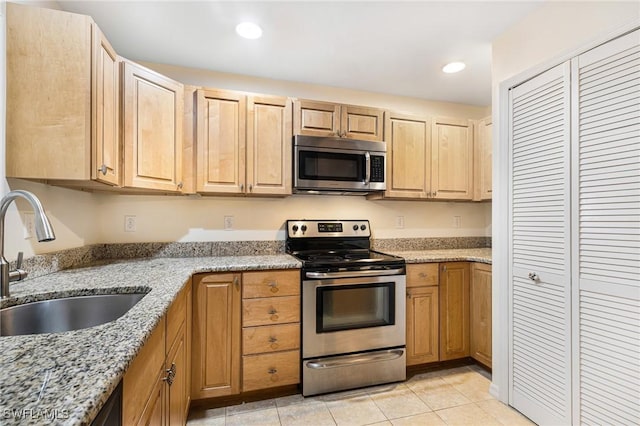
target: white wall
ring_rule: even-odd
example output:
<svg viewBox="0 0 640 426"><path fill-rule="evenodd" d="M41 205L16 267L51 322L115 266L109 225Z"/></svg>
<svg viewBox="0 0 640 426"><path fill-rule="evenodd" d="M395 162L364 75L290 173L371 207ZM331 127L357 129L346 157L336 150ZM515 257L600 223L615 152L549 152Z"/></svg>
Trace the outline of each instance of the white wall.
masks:
<svg viewBox="0 0 640 426"><path fill-rule="evenodd" d="M494 184L493 199L493 275L493 375L492 393L503 401L508 402L509 311L508 284L508 198L508 169L507 130L499 118L507 113L501 109L506 107L499 89L501 84L505 86L519 82L567 59L583 50L607 39L634 25L640 26L640 3L636 1L630 2L545 2L513 27L495 39L492 46L493 90L493 153Z"/></svg>

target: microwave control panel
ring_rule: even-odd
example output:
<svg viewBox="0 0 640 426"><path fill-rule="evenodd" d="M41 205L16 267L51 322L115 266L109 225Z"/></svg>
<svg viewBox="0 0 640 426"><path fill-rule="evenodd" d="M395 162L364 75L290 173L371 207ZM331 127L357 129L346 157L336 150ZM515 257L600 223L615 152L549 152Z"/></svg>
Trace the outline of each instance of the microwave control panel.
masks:
<svg viewBox="0 0 640 426"><path fill-rule="evenodd" d="M371 161L370 182L385 182L385 172L384 168L385 158L384 156L371 155Z"/></svg>

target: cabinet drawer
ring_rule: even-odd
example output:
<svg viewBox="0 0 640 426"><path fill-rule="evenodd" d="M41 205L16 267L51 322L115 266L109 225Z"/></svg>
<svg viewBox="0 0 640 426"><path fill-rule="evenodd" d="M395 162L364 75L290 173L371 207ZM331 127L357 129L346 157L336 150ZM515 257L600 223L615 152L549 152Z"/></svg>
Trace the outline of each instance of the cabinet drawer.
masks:
<svg viewBox="0 0 640 426"><path fill-rule="evenodd" d="M243 327L267 325L300 322L300 296L287 296L285 297L276 297L252 299L246 299L242 301L243 310L242 319L242 323Z"/></svg>
<svg viewBox="0 0 640 426"><path fill-rule="evenodd" d="M287 385L297 384L300 380L299 368L300 360L300 353L298 349L293 351L281 352L270 354L246 356L243 357L243 392L254 390Z"/></svg>
<svg viewBox="0 0 640 426"><path fill-rule="evenodd" d="M243 354L247 355L299 349L300 345L300 326L297 324L288 324L272 326L254 327L243 328Z"/></svg>
<svg viewBox="0 0 640 426"><path fill-rule="evenodd" d="M438 285L439 279L439 263L425 263L423 264L408 264L406 268L407 277L406 278L407 287L432 286Z"/></svg>
<svg viewBox="0 0 640 426"><path fill-rule="evenodd" d="M242 282L243 298L259 298L275 296L291 296L300 294L300 270L292 270L290 271L270 271L250 272L244 273Z"/></svg>

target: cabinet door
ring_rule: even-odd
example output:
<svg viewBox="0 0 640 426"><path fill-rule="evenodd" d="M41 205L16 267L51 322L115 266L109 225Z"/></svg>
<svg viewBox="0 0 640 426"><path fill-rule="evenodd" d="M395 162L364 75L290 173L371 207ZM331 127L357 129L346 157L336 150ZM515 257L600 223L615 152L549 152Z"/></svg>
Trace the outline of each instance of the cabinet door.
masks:
<svg viewBox="0 0 640 426"><path fill-rule="evenodd" d="M384 197L395 198L428 198L430 193L431 165L431 120L423 118L394 113L389 113L386 120L385 130L386 134L385 139L388 145L387 150L387 189Z"/></svg>
<svg viewBox="0 0 640 426"><path fill-rule="evenodd" d="M171 381L167 381L166 396L165 425L178 425L183 426L186 422L186 413L187 395L186 391L187 377L189 372L186 368L186 340L185 331L186 327L183 325L174 342L171 349L168 354L165 365L165 371L173 371L173 376Z"/></svg>
<svg viewBox="0 0 640 426"><path fill-rule="evenodd" d="M164 371L161 370L157 375L150 397L139 419L136 423L127 423L125 418L124 424L135 424L139 426L156 426L164 424L165 416L165 406L164 402L165 390L165 376Z"/></svg>
<svg viewBox="0 0 640 426"><path fill-rule="evenodd" d="M182 123L184 102L183 97L183 88L181 84L127 60L124 64L123 114L124 122L123 130L124 146L124 181L123 186L127 187L174 192L180 191L182 184Z"/></svg>
<svg viewBox="0 0 640 426"><path fill-rule="evenodd" d="M165 353L165 317L160 322L129 367L123 379L123 425L138 424L143 416L149 417L156 408L149 408L150 404L154 406L157 402L152 401L162 392L162 385L158 391L158 381L162 382Z"/></svg>
<svg viewBox="0 0 640 426"><path fill-rule="evenodd" d="M90 179L91 95L91 19L86 16L55 10L4 2L6 6L6 172L7 177L45 179Z"/></svg>
<svg viewBox="0 0 640 426"><path fill-rule="evenodd" d="M437 118L433 120L432 137L432 151L431 155L432 169L432 189L434 198L441 199L471 200L473 193L473 158L472 127L469 120Z"/></svg>
<svg viewBox="0 0 640 426"><path fill-rule="evenodd" d="M406 313L407 329L406 349L407 351L407 365L413 365L431 362L435 362L439 360L439 321L438 286L430 286L428 287L412 287L407 289L407 309Z"/></svg>
<svg viewBox="0 0 640 426"><path fill-rule="evenodd" d="M472 357L491 369L492 353L492 272L491 265L477 263L473 263L471 267L470 306L470 352Z"/></svg>
<svg viewBox="0 0 640 426"><path fill-rule="evenodd" d="M246 164L247 188L248 194L281 195L291 195L292 129L292 103L290 99L285 97L263 96L249 96L247 100L247 141Z"/></svg>
<svg viewBox="0 0 640 426"><path fill-rule="evenodd" d="M475 126L474 139L474 201L492 200L492 118L488 117L477 122Z"/></svg>
<svg viewBox="0 0 640 426"><path fill-rule="evenodd" d="M572 84L578 87L571 93L579 98L573 105L572 117L578 119L573 124L572 138L573 206L573 247L575 255L573 261L573 342L574 390L573 424L640 424L640 270L640 29L584 53L572 61Z"/></svg>
<svg viewBox="0 0 640 426"><path fill-rule="evenodd" d="M538 424L571 424L571 356L570 215L570 110L569 63L564 63L510 90L510 190L509 221L511 242L509 247L510 325L510 404Z"/></svg>
<svg viewBox="0 0 640 426"><path fill-rule="evenodd" d="M450 262L441 264L439 289L440 327L440 360L442 361L467 357L470 355L469 344L469 302L470 268L468 262Z"/></svg>
<svg viewBox="0 0 640 426"><path fill-rule="evenodd" d="M94 43L92 63L92 101L94 118L92 142L92 162L91 167L92 179L113 185L120 185L120 165L121 157L119 119L119 95L120 91L119 78L119 61L115 51L97 26L93 23L93 39Z"/></svg>
<svg viewBox="0 0 640 426"><path fill-rule="evenodd" d="M240 343L241 326L240 319L240 274L211 274L207 275L198 275L194 279L192 360L192 399L198 399L237 394L240 390L240 364L241 360Z"/></svg>
<svg viewBox="0 0 640 426"><path fill-rule="evenodd" d="M341 127L340 136L353 139L377 141L383 141L384 137L383 128L384 130L384 110L375 108L346 105L341 105Z"/></svg>
<svg viewBox="0 0 640 426"><path fill-rule="evenodd" d="M198 116L197 129L197 164L196 191L206 193L243 193L245 188L245 159L246 137L245 131L246 119L246 96L237 92L217 90L198 90L197 99L197 112Z"/></svg>
<svg viewBox="0 0 640 426"><path fill-rule="evenodd" d="M294 126L294 134L303 135L335 137L339 135L340 125L340 105L331 103L306 100L296 100L294 103L294 116L293 120Z"/></svg>

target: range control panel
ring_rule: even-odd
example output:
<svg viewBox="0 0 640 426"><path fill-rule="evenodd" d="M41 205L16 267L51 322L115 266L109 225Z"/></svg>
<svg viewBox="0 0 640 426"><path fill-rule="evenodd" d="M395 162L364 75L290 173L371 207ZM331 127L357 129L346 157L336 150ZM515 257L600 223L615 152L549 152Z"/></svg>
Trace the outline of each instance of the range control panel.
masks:
<svg viewBox="0 0 640 426"><path fill-rule="evenodd" d="M339 237L370 237L371 234L368 220L306 220L287 220L287 234L288 238L306 238Z"/></svg>

